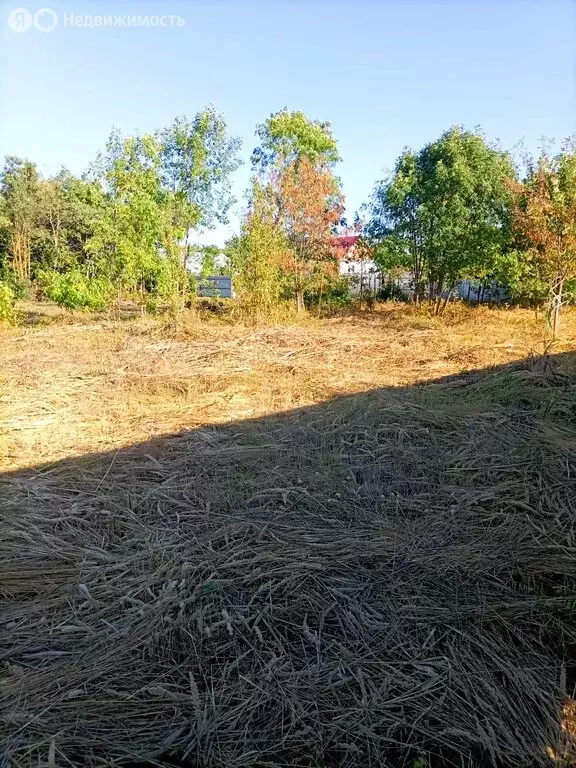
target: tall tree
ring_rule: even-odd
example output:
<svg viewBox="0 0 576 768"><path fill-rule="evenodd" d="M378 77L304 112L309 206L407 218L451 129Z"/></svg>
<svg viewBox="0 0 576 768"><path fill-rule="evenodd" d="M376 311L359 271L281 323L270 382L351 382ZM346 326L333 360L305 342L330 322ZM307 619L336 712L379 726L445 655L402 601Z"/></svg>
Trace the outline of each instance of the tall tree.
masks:
<svg viewBox="0 0 576 768"><path fill-rule="evenodd" d="M260 143L251 156L255 176L252 186L266 202L268 222L276 227L278 237L282 239L286 246L282 269L300 312L304 307L304 292L314 278L319 277L335 263L332 242L333 231L340 219L343 207L339 181L333 174L334 166L339 159L336 142L332 135L329 123L311 120L301 112L283 110L270 116L257 130Z"/></svg>
<svg viewBox="0 0 576 768"><path fill-rule="evenodd" d="M514 166L507 154L489 145L481 134L454 127L417 153L406 150L401 156L391 177L377 184L372 201L372 216L366 232L378 249L378 253L389 263L395 255L399 264L410 263L414 283L416 300L421 299L425 293L436 302L437 312L445 305L451 292L458 282L467 277L479 277L491 271L495 261L508 246L510 199L507 179L515 176Z"/></svg>
<svg viewBox="0 0 576 768"><path fill-rule="evenodd" d="M217 223L227 223L228 210L235 201L231 191L231 175L241 164L239 157L240 139L229 136L225 119L211 106L199 112L192 120L184 116L179 117L167 128L159 132L161 166L163 184L174 196L173 212L176 224L184 229L187 237L187 255L192 245L189 239L192 230L199 227L212 227Z"/></svg>
<svg viewBox="0 0 576 768"><path fill-rule="evenodd" d="M40 179L35 163L13 156L7 156L0 178L0 191L2 202L3 214L9 225L9 249L11 266L22 279L29 279L31 271L31 259L33 239L35 235L38 221L40 186Z"/></svg>
<svg viewBox="0 0 576 768"><path fill-rule="evenodd" d="M515 195L513 223L516 231L526 246L526 257L540 279L546 284L548 292L548 309L553 335L557 332L566 281L576 279L576 144L569 140L561 153L553 155L544 150L535 162L530 163L526 180L522 182L511 180L510 185Z"/></svg>
<svg viewBox="0 0 576 768"><path fill-rule="evenodd" d="M268 316L279 302L282 290L282 267L285 263L288 252L288 247L283 234L274 221L272 208L269 197L261 186L255 181L252 188L250 209L243 223L241 234L227 243L226 252L228 263L235 277L236 292L242 307L254 317Z"/></svg>
<svg viewBox="0 0 576 768"><path fill-rule="evenodd" d="M99 170L107 195L107 205L88 246L99 258L99 271L115 283L119 288L133 292L138 291L143 292L157 269L161 246L165 237L167 202L161 183L160 143L152 135L124 138L114 132L109 139L105 155L99 159Z"/></svg>
<svg viewBox="0 0 576 768"><path fill-rule="evenodd" d="M51 266L58 268L67 262L66 224L67 218L67 207L62 185L55 179L49 179L42 182L39 197L39 217L38 250L42 261L49 262Z"/></svg>
<svg viewBox="0 0 576 768"><path fill-rule="evenodd" d="M342 215L343 201L337 180L328 169L314 164L305 156L298 164L293 163L279 173L278 186L281 205L278 215L278 222L289 247L283 267L295 295L298 311L304 310L304 292L317 277L322 284L322 277L337 272L337 253L334 243L334 230Z"/></svg>
<svg viewBox="0 0 576 768"><path fill-rule="evenodd" d="M67 246L71 260L78 262L85 262L91 257L87 247L105 213L107 203L102 185L88 178L79 178L64 169L54 178L61 187L65 202L65 210L66 216L65 223Z"/></svg>
<svg viewBox="0 0 576 768"><path fill-rule="evenodd" d="M103 214L104 194L101 185L78 178L63 168L56 176L41 181L39 188L38 213L38 228L33 247L33 258L43 268L60 270L69 266L83 265L90 258L85 246L94 233L98 218Z"/></svg>
<svg viewBox="0 0 576 768"><path fill-rule="evenodd" d="M259 125L256 132L260 142L252 154L252 165L255 171L261 174L266 172L272 167L277 169L300 163L300 159L307 158L313 165L334 166L339 160L336 141L332 135L330 123L310 120L303 112L284 109L271 115L264 123Z"/></svg>

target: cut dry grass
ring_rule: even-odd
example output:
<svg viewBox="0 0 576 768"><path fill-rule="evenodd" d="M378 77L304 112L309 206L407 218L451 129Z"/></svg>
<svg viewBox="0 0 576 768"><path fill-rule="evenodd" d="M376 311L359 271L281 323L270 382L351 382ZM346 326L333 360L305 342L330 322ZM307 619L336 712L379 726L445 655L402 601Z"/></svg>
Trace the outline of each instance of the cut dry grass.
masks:
<svg viewBox="0 0 576 768"><path fill-rule="evenodd" d="M10 415L6 472L0 484L3 533L0 551L3 638L2 743L7 765L102 765L176 758L192 766L355 766L446 765L534 765L573 755L571 724L560 727L574 680L576 552L575 367L568 320L563 355L524 359L541 344L541 330L527 313L481 312L446 323L390 307L370 316L282 328L245 329L207 325L201 338L160 338L155 325L102 323L9 332L4 349L4 404ZM180 434L142 442L172 429Z"/></svg>
<svg viewBox="0 0 576 768"><path fill-rule="evenodd" d="M335 396L386 386L407 385L456 373L500 364L543 352L546 347L542 321L535 320L533 312L456 308L444 319L429 317L406 306L390 304L373 313L288 326L250 328L222 323L190 323L178 336L168 336L154 319L118 321L69 317L42 305L27 305L27 313L46 322L30 327L0 330L0 469L13 469L100 450L114 449L163 434L207 424L249 418L321 402ZM560 352L576 345L576 313L566 317L562 336L554 350Z"/></svg>

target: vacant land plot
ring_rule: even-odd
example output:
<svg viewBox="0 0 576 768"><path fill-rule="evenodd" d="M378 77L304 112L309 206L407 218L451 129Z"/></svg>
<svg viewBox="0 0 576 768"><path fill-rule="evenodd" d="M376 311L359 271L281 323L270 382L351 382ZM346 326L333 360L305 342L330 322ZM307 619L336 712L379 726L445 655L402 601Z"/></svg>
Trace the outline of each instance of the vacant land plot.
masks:
<svg viewBox="0 0 576 768"><path fill-rule="evenodd" d="M576 632L576 317L567 317L561 338L547 356L541 321L525 311L456 310L442 321L393 304L373 313L288 326L250 328L198 321L170 336L154 320L49 321L0 332L1 505L0 588L2 595L2 748L9 765L104 765L177 759L191 766L527 765L574 759L572 705Z"/></svg>
<svg viewBox="0 0 576 768"><path fill-rule="evenodd" d="M0 385L1 389L0 470L20 468L67 457L122 447L160 435L213 423L224 423L288 410L379 387L402 386L507 363L543 353L547 349L542 319L527 311L456 310L445 321L415 313L408 307L392 304L377 312L283 327L244 327L219 323L193 323L178 334L167 334L155 320L120 322L69 317L50 305L28 307L40 322L32 327L0 331ZM563 335L552 351L562 352L576 347L576 315L566 319Z"/></svg>

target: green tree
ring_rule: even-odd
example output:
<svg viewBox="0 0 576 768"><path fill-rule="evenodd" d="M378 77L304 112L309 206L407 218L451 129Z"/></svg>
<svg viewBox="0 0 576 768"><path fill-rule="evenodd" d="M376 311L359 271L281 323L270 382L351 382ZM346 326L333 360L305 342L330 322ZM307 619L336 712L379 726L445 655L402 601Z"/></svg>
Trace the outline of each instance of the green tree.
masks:
<svg viewBox="0 0 576 768"><path fill-rule="evenodd" d="M257 130L260 143L251 156L254 171L253 188L259 199L251 201L253 210L260 209L263 223L276 229L275 238L283 244L283 257L281 266L284 284L296 299L298 310L304 310L304 291L319 287L321 296L323 275L335 262L332 244L333 231L342 214L342 198L339 181L332 170L339 159L336 142L332 135L329 123L311 120L301 112L290 112L285 109L270 116ZM320 286L312 285L317 277Z"/></svg>
<svg viewBox="0 0 576 768"><path fill-rule="evenodd" d="M23 279L29 279L31 273L32 247L38 224L40 185L40 179L35 163L13 156L7 156L0 177L0 192L2 204L2 217L7 225L9 258L12 269Z"/></svg>
<svg viewBox="0 0 576 768"><path fill-rule="evenodd" d="M205 245L197 244L192 246L189 260L188 267L194 271L199 277L204 278L213 275L219 274L220 267L218 262L222 252L221 248L215 245Z"/></svg>
<svg viewBox="0 0 576 768"><path fill-rule="evenodd" d="M38 228L33 247L34 261L43 268L60 270L89 263L90 254L86 246L94 233L99 219L104 213L104 193L100 184L76 177L63 168L57 175L40 183L38 213Z"/></svg>
<svg viewBox="0 0 576 768"><path fill-rule="evenodd" d="M159 132L162 184L173 196L173 211L175 224L183 229L186 239L186 257L191 253L192 244L189 240L192 229L200 227L213 227L217 222L226 223L229 209L235 201L231 191L231 176L241 163L239 157L240 139L229 136L225 119L212 106L198 112L192 120L184 116L176 118L170 126Z"/></svg>
<svg viewBox="0 0 576 768"><path fill-rule="evenodd" d="M529 164L527 178L522 182L510 180L510 186L515 196L513 224L515 231L525 247L526 271L530 272L545 285L548 296L548 312L552 333L556 334L567 283L576 279L576 146L574 140L566 142L562 152L554 155L544 150L537 159Z"/></svg>
<svg viewBox="0 0 576 768"><path fill-rule="evenodd" d="M168 194L162 189L161 174L160 144L156 138L150 135L139 137L122 138L117 132L110 136L105 155L99 159L99 172L106 191L107 199L103 214L98 220L95 232L87 247L97 256L97 273L106 277L121 290L140 295L143 300L145 291L154 286L161 266L160 259L167 257L166 248L171 249L174 232ZM164 254L160 251L164 245Z"/></svg>
<svg viewBox="0 0 576 768"><path fill-rule="evenodd" d="M416 301L427 295L435 302L436 311L441 311L457 283L465 278L479 278L492 272L496 261L510 245L510 192L506 180L515 176L513 164L507 154L489 145L481 134L454 127L417 153L407 150L401 155L390 178L378 183L372 198L371 219L367 227L367 236L376 248L376 261L382 260L389 269L395 257L402 267L409 263L414 283Z"/></svg>
<svg viewBox="0 0 576 768"><path fill-rule="evenodd" d="M231 239L226 245L226 253L229 269L233 275L236 294L242 307L253 317L266 316L270 314L280 301L282 289L282 266L289 250L285 238L273 220L273 211L269 197L258 183L254 181L250 209L243 223L240 236Z"/></svg>
<svg viewBox="0 0 576 768"><path fill-rule="evenodd" d="M252 154L252 165L255 171L261 174L269 171L270 167L278 168L299 163L302 158L306 158L314 165L332 166L340 160L336 142L332 135L330 123L310 120L302 111L291 112L284 109L271 115L264 123L259 125L256 132L260 142Z"/></svg>
<svg viewBox="0 0 576 768"><path fill-rule="evenodd" d="M68 253L65 230L67 217L66 202L62 187L56 179L42 180L39 191L38 220L38 231L34 250L37 254L37 258L41 263L58 268L68 263Z"/></svg>

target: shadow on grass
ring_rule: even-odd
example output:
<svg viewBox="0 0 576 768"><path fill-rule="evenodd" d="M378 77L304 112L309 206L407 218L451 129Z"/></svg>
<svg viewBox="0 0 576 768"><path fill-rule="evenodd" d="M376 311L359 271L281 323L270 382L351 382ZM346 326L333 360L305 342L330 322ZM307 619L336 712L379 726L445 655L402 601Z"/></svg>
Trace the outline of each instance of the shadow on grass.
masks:
<svg viewBox="0 0 576 768"><path fill-rule="evenodd" d="M403 388L385 388L263 418L193 430L122 449L3 475L0 479L2 530L0 553L3 635L2 744L8 764L100 764L134 761L205 766L536 765L567 749L561 723L562 704L575 681L570 650L576 642L576 440L575 354L564 354Z"/></svg>

